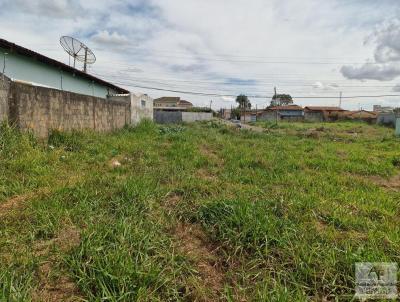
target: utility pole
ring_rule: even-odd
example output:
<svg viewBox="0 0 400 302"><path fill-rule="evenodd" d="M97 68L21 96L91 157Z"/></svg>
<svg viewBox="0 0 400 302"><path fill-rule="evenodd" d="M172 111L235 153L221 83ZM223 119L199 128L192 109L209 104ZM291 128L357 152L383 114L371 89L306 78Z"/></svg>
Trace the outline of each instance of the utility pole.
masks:
<svg viewBox="0 0 400 302"><path fill-rule="evenodd" d="M339 108L341 108L342 102L342 92L340 92L340 97L339 104Z"/></svg>
<svg viewBox="0 0 400 302"><path fill-rule="evenodd" d="M256 104L256 121L257 123L258 115L258 107L257 106L259 105Z"/></svg>
<svg viewBox="0 0 400 302"><path fill-rule="evenodd" d="M275 110L275 117L276 125L278 125L278 110ZM277 97L277 90L275 86L274 89L274 99L276 103Z"/></svg>
<svg viewBox="0 0 400 302"><path fill-rule="evenodd" d="M212 110L212 106L213 100L210 100L210 110Z"/></svg>
<svg viewBox="0 0 400 302"><path fill-rule="evenodd" d="M247 105L245 101L244 103L244 112L243 121L244 125L246 121L246 107Z"/></svg>
<svg viewBox="0 0 400 302"><path fill-rule="evenodd" d="M60 70L60 87L62 91L63 89L63 72L64 71Z"/></svg>
<svg viewBox="0 0 400 302"><path fill-rule="evenodd" d="M3 64L2 77L3 82L4 80L5 75L6 61L6 56L8 53L6 52L4 53L3 54Z"/></svg>

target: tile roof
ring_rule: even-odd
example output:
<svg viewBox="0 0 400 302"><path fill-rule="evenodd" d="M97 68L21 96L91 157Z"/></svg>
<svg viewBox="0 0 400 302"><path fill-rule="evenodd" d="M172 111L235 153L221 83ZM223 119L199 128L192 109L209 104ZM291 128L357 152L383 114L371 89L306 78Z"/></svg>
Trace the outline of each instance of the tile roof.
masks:
<svg viewBox="0 0 400 302"><path fill-rule="evenodd" d="M290 110L297 111L301 111L304 109L300 106L296 105L287 105L283 106L276 106L267 108L267 110Z"/></svg>
<svg viewBox="0 0 400 302"><path fill-rule="evenodd" d="M339 107L329 106L306 106L305 108L306 110L315 111L345 111L345 110Z"/></svg>

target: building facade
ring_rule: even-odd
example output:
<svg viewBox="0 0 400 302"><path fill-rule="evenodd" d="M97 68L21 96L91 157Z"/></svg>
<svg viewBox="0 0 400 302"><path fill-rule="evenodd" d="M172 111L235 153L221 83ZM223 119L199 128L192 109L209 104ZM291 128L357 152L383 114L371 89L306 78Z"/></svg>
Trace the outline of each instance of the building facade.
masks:
<svg viewBox="0 0 400 302"><path fill-rule="evenodd" d="M314 106L306 106L304 109L304 117L305 121L314 122L332 121L337 120L347 111L339 107Z"/></svg>
<svg viewBox="0 0 400 302"><path fill-rule="evenodd" d="M112 84L60 62L28 49L5 40L0 39L0 73L4 70L4 74L13 81L71 92L86 95L104 98L109 95L113 94L128 93L128 91Z"/></svg>
<svg viewBox="0 0 400 302"><path fill-rule="evenodd" d="M193 104L192 103L185 100L181 100L180 97L163 97L155 99L154 100L154 107L157 108L178 108L185 109L192 108Z"/></svg>
<svg viewBox="0 0 400 302"><path fill-rule="evenodd" d="M301 106L295 105L287 105L285 106L276 106L267 108L266 110L262 112L260 117L259 118L260 120L271 121L285 120L288 121L302 121L304 118L303 112L303 108Z"/></svg>
<svg viewBox="0 0 400 302"><path fill-rule="evenodd" d="M109 96L109 99L117 101L124 101L130 104L130 114L131 112L130 120L130 124L135 125L139 123L144 119L153 120L153 99L146 94L144 94L136 93L138 94L131 93L127 94L122 94Z"/></svg>

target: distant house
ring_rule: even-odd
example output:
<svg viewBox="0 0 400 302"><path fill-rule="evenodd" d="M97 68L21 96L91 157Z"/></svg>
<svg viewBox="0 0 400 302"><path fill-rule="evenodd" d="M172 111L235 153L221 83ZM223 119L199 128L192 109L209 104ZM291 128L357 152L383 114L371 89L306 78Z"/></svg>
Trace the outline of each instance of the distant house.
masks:
<svg viewBox="0 0 400 302"><path fill-rule="evenodd" d="M388 126L395 127L396 121L396 114L393 112L386 112L382 113L378 113L377 120L377 124L382 125Z"/></svg>
<svg viewBox="0 0 400 302"><path fill-rule="evenodd" d="M339 107L316 106L315 106L306 106L304 109L304 120L314 122L331 121L339 119L339 118L346 110L343 109Z"/></svg>
<svg viewBox="0 0 400 302"><path fill-rule="evenodd" d="M374 105L373 107L373 111L379 113L389 113L393 112L393 109L395 108L388 106Z"/></svg>
<svg viewBox="0 0 400 302"><path fill-rule="evenodd" d="M304 118L303 108L301 106L295 105L287 105L283 106L277 106L269 107L261 113L259 120L272 121L280 120L293 121L302 121Z"/></svg>
<svg viewBox="0 0 400 302"><path fill-rule="evenodd" d="M260 120L261 115L263 111L264 110L248 110L244 113L243 111L241 114L240 118L241 122L247 123L248 122L254 122L258 120Z"/></svg>
<svg viewBox="0 0 400 302"><path fill-rule="evenodd" d="M192 103L185 100L181 100L180 97L160 97L162 98L155 99L154 102L154 108L160 109L163 108L173 108L180 109L178 108L185 109L191 108L194 107Z"/></svg>
<svg viewBox="0 0 400 302"><path fill-rule="evenodd" d="M375 112L368 111L364 110L360 110L356 111L346 111L341 115L349 119L356 119L367 120L376 119L378 114Z"/></svg>
<svg viewBox="0 0 400 302"><path fill-rule="evenodd" d="M230 109L222 109L221 108L220 115L222 119L226 119L227 120L232 118L232 110Z"/></svg>

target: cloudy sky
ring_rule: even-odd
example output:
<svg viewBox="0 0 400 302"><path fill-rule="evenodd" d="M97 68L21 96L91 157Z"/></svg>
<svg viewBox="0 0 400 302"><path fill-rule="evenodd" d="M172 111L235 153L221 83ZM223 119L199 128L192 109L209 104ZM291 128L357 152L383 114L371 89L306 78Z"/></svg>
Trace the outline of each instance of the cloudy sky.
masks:
<svg viewBox="0 0 400 302"><path fill-rule="evenodd" d="M92 48L98 59L88 72L136 92L145 92L154 97L178 95L200 106L209 105L212 99L214 108L229 107L234 104L232 95L243 93L252 96L250 100L260 108L266 106L275 86L279 93L288 93L294 96L296 103L304 105L338 105L340 91L344 97L366 95L400 95L400 0L169 0L125 0L115 1L93 0L0 0L0 37L29 48L68 64L68 57L59 45L59 36L69 35L79 39ZM363 108L370 109L372 104L400 106L400 97L344 98L342 106L347 109ZM155 90L149 88L222 95L218 96L203 96ZM322 99L330 96L334 99Z"/></svg>

